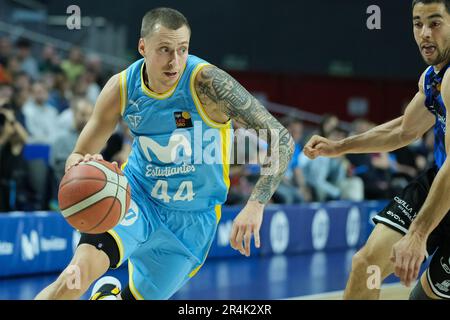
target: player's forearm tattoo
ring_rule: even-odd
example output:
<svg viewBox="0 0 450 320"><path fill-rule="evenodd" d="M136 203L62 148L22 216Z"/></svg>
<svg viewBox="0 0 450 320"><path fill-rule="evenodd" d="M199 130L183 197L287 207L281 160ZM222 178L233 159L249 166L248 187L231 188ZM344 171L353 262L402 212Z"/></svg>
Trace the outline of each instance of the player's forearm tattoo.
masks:
<svg viewBox="0 0 450 320"><path fill-rule="evenodd" d="M200 72L196 86L196 90L202 103L207 104L211 102L218 106L223 113L247 127L257 130L266 129L268 134L268 140L274 137L278 139L277 149L278 153L278 162L275 171L268 175L261 175L250 197L250 200L256 200L264 204L268 202L275 191L283 177L292 156L294 149L294 142L288 131L243 87L227 73L215 67L204 67ZM273 149L268 152L274 152ZM275 136L273 132L277 133Z"/></svg>

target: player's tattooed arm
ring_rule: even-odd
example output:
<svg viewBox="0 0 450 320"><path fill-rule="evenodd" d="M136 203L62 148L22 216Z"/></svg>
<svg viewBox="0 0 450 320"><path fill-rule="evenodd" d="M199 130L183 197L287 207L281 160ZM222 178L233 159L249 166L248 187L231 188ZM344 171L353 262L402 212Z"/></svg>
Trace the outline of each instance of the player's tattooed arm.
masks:
<svg viewBox="0 0 450 320"><path fill-rule="evenodd" d="M276 144L278 150L269 150L273 153L278 151L278 160L276 155L272 154L271 159L276 158L278 162L274 170L271 174L261 175L249 199L265 204L269 201L282 179L293 154L294 148L294 143L292 138L287 129L283 126L242 86L233 78L225 72L213 66L206 66L199 73L196 78L196 91L203 105L210 110L217 110L242 124L247 128L251 128L257 131L261 129L266 129L269 146L274 144L269 142L274 139L278 140Z"/></svg>

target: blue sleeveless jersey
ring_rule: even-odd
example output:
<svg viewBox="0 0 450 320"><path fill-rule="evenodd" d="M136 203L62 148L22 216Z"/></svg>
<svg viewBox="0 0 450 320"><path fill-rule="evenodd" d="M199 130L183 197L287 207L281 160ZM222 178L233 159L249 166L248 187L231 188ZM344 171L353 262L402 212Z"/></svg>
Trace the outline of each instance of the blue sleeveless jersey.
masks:
<svg viewBox="0 0 450 320"><path fill-rule="evenodd" d="M209 63L189 54L185 68L178 82L166 93L158 94L150 90L143 81L144 59L138 60L120 74L120 84L121 110L123 118L129 127L134 138L132 149L127 162L123 169L133 189L146 194L159 205L170 209L192 211L210 209L223 203L226 199L229 183L229 161L232 140L231 121L225 124L217 123L208 118L199 100L194 88L194 79L199 70Z"/></svg>
<svg viewBox="0 0 450 320"><path fill-rule="evenodd" d="M426 71L424 81L424 89L426 97L425 107L435 116L436 120L434 128L435 143L434 144L434 153L435 163L440 170L446 158L445 140L446 124L446 109L441 94L441 84L445 73L449 65L447 65L437 73L435 73L434 69L431 65Z"/></svg>

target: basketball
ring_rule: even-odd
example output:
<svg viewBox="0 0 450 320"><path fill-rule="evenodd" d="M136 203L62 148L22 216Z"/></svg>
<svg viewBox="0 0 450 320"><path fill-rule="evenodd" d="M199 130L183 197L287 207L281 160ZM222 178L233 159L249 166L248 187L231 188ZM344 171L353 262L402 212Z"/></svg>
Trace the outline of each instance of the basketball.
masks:
<svg viewBox="0 0 450 320"><path fill-rule="evenodd" d="M130 205L130 187L126 178L118 167L104 160L96 161L83 162L71 168L64 176L59 186L58 199L61 212L68 223L80 232L94 234L104 233L117 225L125 215Z"/></svg>

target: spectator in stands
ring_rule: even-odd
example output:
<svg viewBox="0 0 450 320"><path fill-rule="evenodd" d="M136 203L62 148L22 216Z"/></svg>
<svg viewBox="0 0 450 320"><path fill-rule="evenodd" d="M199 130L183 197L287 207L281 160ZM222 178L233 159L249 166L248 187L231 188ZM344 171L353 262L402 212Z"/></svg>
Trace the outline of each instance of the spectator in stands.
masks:
<svg viewBox="0 0 450 320"><path fill-rule="evenodd" d="M387 153L379 153L377 154L347 154L345 157L351 162L354 175L358 176L363 180L364 184L365 199L372 200L389 198L391 194L390 185L391 170L392 166L391 159ZM359 134L367 131L374 127L373 123L364 119L358 119L353 122L353 134Z"/></svg>
<svg viewBox="0 0 450 320"><path fill-rule="evenodd" d="M300 167L299 158L302 152L303 146L302 140L303 138L303 124L300 120L289 117L281 121L288 130L293 138L295 143L295 148L294 153L284 177L273 197L274 203L290 204L299 203L312 200L310 188L307 185Z"/></svg>
<svg viewBox="0 0 450 320"><path fill-rule="evenodd" d="M11 110L13 111L15 119L25 128L25 119L23 114L21 110L22 105L26 101L27 97L20 94L14 91L11 85L5 84L0 84L0 107ZM21 98L26 100L22 100L22 104L19 105L18 104Z"/></svg>
<svg viewBox="0 0 450 320"><path fill-rule="evenodd" d="M62 70L63 69L59 69L52 73L53 77L53 82L52 86L48 87L49 89L49 103L57 109L59 113L60 113L68 109L70 105L70 101L73 97L69 82L65 74Z"/></svg>
<svg viewBox="0 0 450 320"><path fill-rule="evenodd" d="M313 161L309 159L302 153L300 157L300 166L302 169L307 183L312 190L314 200L318 201L341 200L347 200L360 201L364 199L364 185L361 179L352 175L349 171L349 163L345 157L330 158L324 157L318 157ZM332 140L337 140L344 134L340 129L335 129L328 133L328 138Z"/></svg>
<svg viewBox="0 0 450 320"><path fill-rule="evenodd" d="M402 148L395 150L390 153L392 155L394 164L394 171L391 178L391 187L395 188L395 189L400 191L404 189L413 178L417 176L420 170L417 164L426 161L417 158L425 158L414 149L414 145L409 145Z"/></svg>
<svg viewBox="0 0 450 320"><path fill-rule="evenodd" d="M47 102L48 98L48 91L44 83L38 81L33 84L32 89L32 97L28 101L23 108L23 112L25 117L26 126L30 134L30 142L37 143L42 143L51 145L55 140L56 136L58 135L57 124L58 114L56 109Z"/></svg>
<svg viewBox="0 0 450 320"><path fill-rule="evenodd" d="M0 84L5 83L11 83L12 79L7 69L7 65L9 57L11 56L12 50L11 43L8 38L4 37L0 37Z"/></svg>
<svg viewBox="0 0 450 320"><path fill-rule="evenodd" d="M13 94L13 90L11 86L7 84L4 84L0 83L0 107L5 107L10 108L10 107L12 100Z"/></svg>
<svg viewBox="0 0 450 320"><path fill-rule="evenodd" d="M11 78L10 78L8 73L7 72L6 68L1 64L0 65L0 84L6 83L10 83L11 82Z"/></svg>
<svg viewBox="0 0 450 320"><path fill-rule="evenodd" d="M27 90L31 92L32 82L28 74L24 72L20 71L16 73L12 73L13 75L13 87L18 90Z"/></svg>
<svg viewBox="0 0 450 320"><path fill-rule="evenodd" d="M15 89L13 95L12 103L11 104L11 108L14 112L15 117L18 122L26 129L25 117L23 111L23 107L25 104L30 98L30 94L29 90L25 89Z"/></svg>
<svg viewBox="0 0 450 320"><path fill-rule="evenodd" d="M418 175L421 170L426 169L419 164L425 165L426 159L424 155L420 154L419 150L422 145L422 141L423 137L421 137L409 145L402 148L395 150L390 153L395 159L395 171L391 179L391 185L398 190L398 193L394 191L397 194L406 187L409 182ZM409 102L404 102L401 113L404 114Z"/></svg>
<svg viewBox="0 0 450 320"><path fill-rule="evenodd" d="M64 131L58 137L52 146L51 151L51 158L50 163L53 169L56 180L56 185L58 185L65 172L65 163L69 155L70 155L74 148L79 135L92 114L94 106L91 102L85 99L75 99L72 104L73 104L72 110L74 111L73 116L73 123Z"/></svg>
<svg viewBox="0 0 450 320"><path fill-rule="evenodd" d="M339 127L339 121L338 117L332 114L324 114L323 116L322 114L322 119L319 124L318 128L314 130L310 130L305 136L303 140L307 141L314 135L327 136L331 133L330 132Z"/></svg>
<svg viewBox="0 0 450 320"><path fill-rule="evenodd" d="M85 67L83 61L83 54L80 48L76 47L72 47L69 53L69 58L63 61L61 65L62 70L64 71L70 83L74 84L77 78L85 72Z"/></svg>
<svg viewBox="0 0 450 320"><path fill-rule="evenodd" d="M101 58L98 55L92 54L87 57L86 68L86 69L94 75L95 82L101 87L103 87L106 83L107 77L104 73L103 70L103 66Z"/></svg>
<svg viewBox="0 0 450 320"><path fill-rule="evenodd" d="M249 175L249 173L246 169L246 166L241 164L232 164L230 167L230 187L226 203L228 205L244 205L249 198L253 189L256 179Z"/></svg>
<svg viewBox="0 0 450 320"><path fill-rule="evenodd" d="M87 81L85 74L82 74L77 77L75 81L72 85L72 93L74 98L86 98L87 96L87 92L89 84Z"/></svg>
<svg viewBox="0 0 450 320"><path fill-rule="evenodd" d="M90 101L95 104L96 101L100 93L101 89L97 82L97 75L93 72L89 70L85 72L85 80L87 84L86 94L86 98Z"/></svg>
<svg viewBox="0 0 450 320"><path fill-rule="evenodd" d="M49 96L49 103L57 109L59 113L64 112L69 109L70 104L69 103L70 97L71 99L72 94L70 90L70 85L66 76L62 69L58 69L53 73L54 79L53 87L50 91Z"/></svg>
<svg viewBox="0 0 450 320"><path fill-rule="evenodd" d="M9 38L7 37L0 37L0 65L6 67L8 60L12 55L12 44Z"/></svg>
<svg viewBox="0 0 450 320"><path fill-rule="evenodd" d="M65 131L73 127L74 119L74 112L75 104L71 103L68 108L61 112L58 116L57 123L57 127L58 127L60 131ZM73 97L73 101L78 100L84 98L78 97L74 98Z"/></svg>
<svg viewBox="0 0 450 320"><path fill-rule="evenodd" d="M432 129L431 129L422 138L420 146L417 148L417 152L424 157L423 162L421 162L422 158L418 158L417 165L421 170L425 170L424 169L432 166L434 162L434 133Z"/></svg>
<svg viewBox="0 0 450 320"><path fill-rule="evenodd" d="M14 77L15 79L16 75L20 73L20 63L17 57L13 56L10 56L7 60L4 68L2 72L3 72L2 78L4 83L5 82L10 84L14 82Z"/></svg>
<svg viewBox="0 0 450 320"><path fill-rule="evenodd" d="M33 193L30 189L29 176L29 168L27 163L22 156L23 147L27 139L27 134L24 128L15 119L13 111L3 108L0 101L0 212L16 210L31 210L36 209L31 205L33 204L32 197Z"/></svg>
<svg viewBox="0 0 450 320"><path fill-rule="evenodd" d="M112 134L107 143L105 148L103 149L101 153L104 159L104 160L112 162L115 161L118 163L119 167L124 163L125 163L131 150L131 146L133 141L133 138L129 129L125 122L121 119L115 133Z"/></svg>
<svg viewBox="0 0 450 320"><path fill-rule="evenodd" d="M41 73L45 73L49 72L52 73L56 73L60 71L60 63L59 57L56 52L54 47L51 45L47 45L43 48L41 56L41 60L39 64L39 69Z"/></svg>
<svg viewBox="0 0 450 320"><path fill-rule="evenodd" d="M331 133L333 131L339 127L339 121L338 117L332 114L324 114L321 122L319 126L319 135L324 136L329 136Z"/></svg>
<svg viewBox="0 0 450 320"><path fill-rule="evenodd" d="M229 205L245 204L249 197L253 187L259 176L260 166L261 164L259 160L265 158L267 147L267 143L259 138L254 132L248 130L237 122L233 120L233 126L235 130L232 151L232 156L230 170L230 186L232 186L229 190L227 201Z"/></svg>
<svg viewBox="0 0 450 320"><path fill-rule="evenodd" d="M31 49L32 45L30 41L26 39L19 39L16 44L17 53L17 57L19 60L21 68L20 70L28 74L33 80L37 80L40 77L38 64L36 60L31 53Z"/></svg>
<svg viewBox="0 0 450 320"><path fill-rule="evenodd" d="M337 163L338 166L342 166L344 172L346 173L344 178L339 181L338 185L341 191L341 195L340 199L345 200L360 201L364 200L364 183L362 179L354 174L352 170L351 164L347 158L343 156L332 159ZM343 130L337 128L329 133L329 139L336 141L338 141L347 137L347 133Z"/></svg>
<svg viewBox="0 0 450 320"><path fill-rule="evenodd" d="M73 99L87 99L90 103L95 105L98 95L93 91L89 92L90 89L89 76L88 77L89 72L86 72L86 74L80 75L77 80L72 86L72 90L68 90L73 97ZM73 123L74 113L71 107L74 107L74 103L70 107L65 109L59 114L58 119L58 127L63 129L70 127ZM56 92L54 92L56 97L57 94L62 100L62 90L66 90L66 96L70 96L68 95L67 90L69 84L65 75L61 75L61 79L58 79L58 84L59 90ZM119 138L118 144L118 148L120 149L122 138Z"/></svg>

